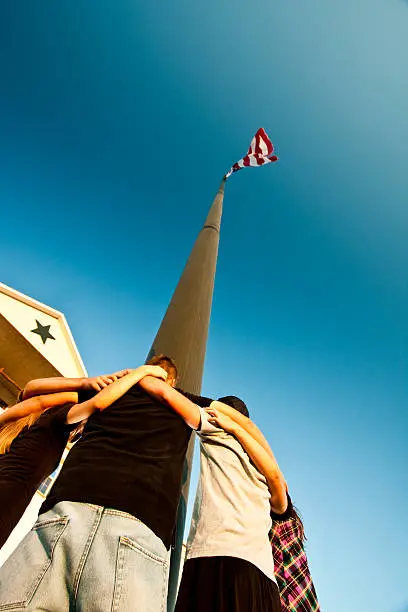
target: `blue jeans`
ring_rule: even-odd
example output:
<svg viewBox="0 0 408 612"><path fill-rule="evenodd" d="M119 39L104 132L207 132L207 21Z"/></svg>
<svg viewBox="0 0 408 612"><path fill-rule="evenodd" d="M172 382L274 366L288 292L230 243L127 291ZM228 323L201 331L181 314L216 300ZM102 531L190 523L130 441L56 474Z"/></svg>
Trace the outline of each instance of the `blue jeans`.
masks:
<svg viewBox="0 0 408 612"><path fill-rule="evenodd" d="M163 612L166 608L169 556L164 544L145 524L127 513L94 505L75 502L61 502L39 517L33 528L0 570L0 610L5 611L102 612Z"/></svg>

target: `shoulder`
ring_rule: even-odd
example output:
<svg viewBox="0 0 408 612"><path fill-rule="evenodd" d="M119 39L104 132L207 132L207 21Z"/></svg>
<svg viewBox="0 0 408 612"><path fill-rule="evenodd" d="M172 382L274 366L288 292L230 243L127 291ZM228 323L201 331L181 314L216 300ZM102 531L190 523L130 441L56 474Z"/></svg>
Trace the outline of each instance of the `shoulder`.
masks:
<svg viewBox="0 0 408 612"><path fill-rule="evenodd" d="M34 425L44 428L51 427L55 425L66 425L66 421L68 413L72 406L72 404L67 404L51 408L45 411Z"/></svg>
<svg viewBox="0 0 408 612"><path fill-rule="evenodd" d="M205 408L210 406L213 400L210 398L193 394L182 390L183 389L177 388L176 389L177 391L183 395L192 402L202 408Z"/></svg>
<svg viewBox="0 0 408 612"><path fill-rule="evenodd" d="M226 434L226 432L209 422L207 413L205 409L201 406L197 406L200 414L200 423L198 427L195 431L199 436L202 441L204 441L209 437L219 436L221 434Z"/></svg>

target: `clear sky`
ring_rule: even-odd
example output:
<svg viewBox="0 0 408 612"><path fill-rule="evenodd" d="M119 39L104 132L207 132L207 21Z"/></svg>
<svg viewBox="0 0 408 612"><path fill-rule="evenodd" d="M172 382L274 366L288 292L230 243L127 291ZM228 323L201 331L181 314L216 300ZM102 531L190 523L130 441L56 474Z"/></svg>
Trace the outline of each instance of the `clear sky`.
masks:
<svg viewBox="0 0 408 612"><path fill-rule="evenodd" d="M0 176L2 281L65 313L90 374L97 374L143 362L190 249L225 170L244 153L255 130L262 125L270 133L281 159L278 164L237 174L228 182L203 391L210 395L242 395L275 450L305 523L311 567L324 612L403 612L408 609L407 550L408 310L408 3L402 0L280 1L169 0L86 0L1 2L0 11Z"/></svg>

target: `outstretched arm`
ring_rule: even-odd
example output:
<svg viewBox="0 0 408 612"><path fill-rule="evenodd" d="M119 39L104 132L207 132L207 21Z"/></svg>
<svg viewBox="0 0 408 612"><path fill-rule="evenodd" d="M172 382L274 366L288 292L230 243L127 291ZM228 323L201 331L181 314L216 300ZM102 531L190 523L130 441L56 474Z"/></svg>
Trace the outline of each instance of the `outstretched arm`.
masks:
<svg viewBox="0 0 408 612"><path fill-rule="evenodd" d="M0 426L23 417L27 416L32 413L42 412L50 408L67 404L76 404L78 400L78 394L75 392L62 392L38 396L27 399L4 411L0 416Z"/></svg>
<svg viewBox="0 0 408 612"><path fill-rule="evenodd" d="M251 434L231 418L211 407L207 410L209 422L221 428L235 436L249 456L251 460L257 468L266 478L271 497L270 501L271 509L278 514L285 512L287 506L286 485L283 475L276 461Z"/></svg>
<svg viewBox="0 0 408 612"><path fill-rule="evenodd" d="M264 449L276 462L276 460L268 442L260 430L252 420L226 404L218 401L213 401L210 407L215 409L220 413L229 417L251 435Z"/></svg>
<svg viewBox="0 0 408 612"><path fill-rule="evenodd" d="M98 377L93 379L81 378L49 377L51 378L35 379L28 382L23 391L22 396L23 400L39 395L68 391L80 391L93 389L98 391L106 386L113 381L108 382L106 377ZM96 389L90 381L94 380L97 386ZM95 381L99 380L99 384Z"/></svg>
<svg viewBox="0 0 408 612"><path fill-rule="evenodd" d="M72 424L80 421L91 416L94 412L104 410L125 394L128 390L140 381L146 376L167 379L167 372L158 366L143 365L134 370L129 370L129 373L118 379L102 390L90 399L74 406L69 411L67 417L67 423Z"/></svg>
<svg viewBox="0 0 408 612"><path fill-rule="evenodd" d="M111 374L88 378L84 377L80 378L51 377L49 378L35 379L28 382L22 393L22 399L27 399L34 396L65 391L94 391L98 392L105 388L110 384L128 374L133 370L126 369Z"/></svg>
<svg viewBox="0 0 408 612"><path fill-rule="evenodd" d="M157 379L146 377L140 382L140 386L150 395L154 398L170 407L193 429L197 429L200 425L201 418L198 406L192 402L186 397L169 385Z"/></svg>

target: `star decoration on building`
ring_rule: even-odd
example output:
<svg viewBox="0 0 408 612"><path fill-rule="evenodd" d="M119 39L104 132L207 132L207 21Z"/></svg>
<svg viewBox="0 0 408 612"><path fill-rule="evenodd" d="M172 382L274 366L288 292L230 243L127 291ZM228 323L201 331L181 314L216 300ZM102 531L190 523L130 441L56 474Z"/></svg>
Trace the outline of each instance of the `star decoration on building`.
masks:
<svg viewBox="0 0 408 612"><path fill-rule="evenodd" d="M36 318L37 328L30 331L37 334L41 337L43 344L45 344L48 338L49 339L55 340L55 338L49 331L51 326L49 325L45 325L43 326Z"/></svg>

